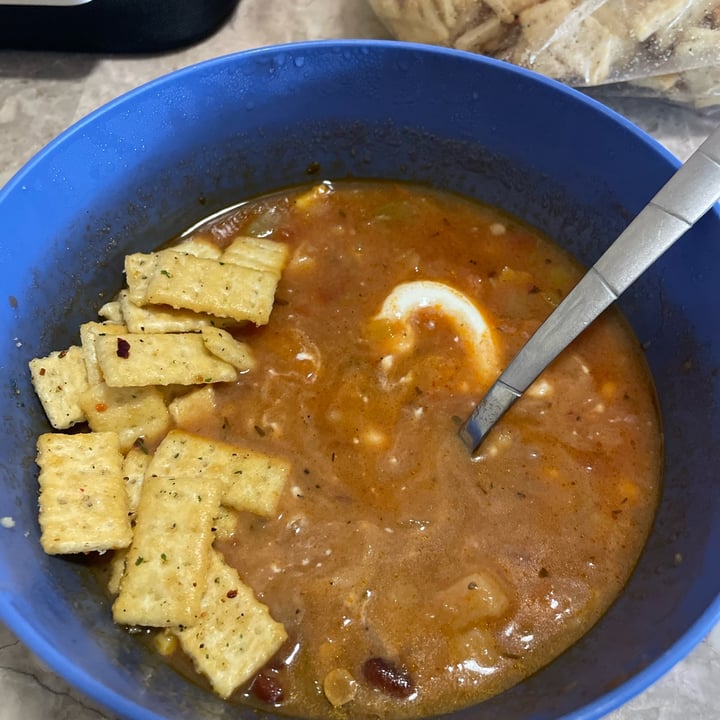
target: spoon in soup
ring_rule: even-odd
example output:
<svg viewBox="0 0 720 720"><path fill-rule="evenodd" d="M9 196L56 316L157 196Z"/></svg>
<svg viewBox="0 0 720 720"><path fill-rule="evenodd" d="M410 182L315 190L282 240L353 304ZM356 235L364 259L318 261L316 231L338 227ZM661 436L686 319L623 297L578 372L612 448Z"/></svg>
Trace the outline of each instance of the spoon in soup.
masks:
<svg viewBox="0 0 720 720"><path fill-rule="evenodd" d="M486 436L495 424L551 362L677 240L703 216L720 197L720 128L717 128L676 172L597 261L529 339L474 409L459 431L460 438L471 452L475 453Z"/></svg>

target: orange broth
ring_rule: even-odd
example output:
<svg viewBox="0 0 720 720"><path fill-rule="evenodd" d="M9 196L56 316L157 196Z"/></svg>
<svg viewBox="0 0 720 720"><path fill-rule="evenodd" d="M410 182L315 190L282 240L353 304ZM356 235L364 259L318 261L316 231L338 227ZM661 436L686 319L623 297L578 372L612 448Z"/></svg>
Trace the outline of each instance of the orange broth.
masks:
<svg viewBox="0 0 720 720"><path fill-rule="evenodd" d="M233 384L217 385L217 412L195 418L185 429L289 459L293 469L274 519L243 515L233 538L216 545L287 631L290 639L275 659L234 699L306 718L414 717L448 711L489 698L545 665L585 633L620 593L637 560L651 526L660 490L661 432L652 381L636 338L616 311L607 312L558 359L499 423L473 459L457 437L457 428L488 387L474 379L465 339L437 310L427 309L413 315L414 349L389 366L383 362L383 339L372 319L396 284L416 280L439 280L471 298L491 322L503 367L583 273L577 263L542 235L499 210L446 193L400 183L327 183L242 204L191 232L224 246L237 234L264 236L289 244L290 252L269 325L235 333L252 347L258 365Z"/></svg>

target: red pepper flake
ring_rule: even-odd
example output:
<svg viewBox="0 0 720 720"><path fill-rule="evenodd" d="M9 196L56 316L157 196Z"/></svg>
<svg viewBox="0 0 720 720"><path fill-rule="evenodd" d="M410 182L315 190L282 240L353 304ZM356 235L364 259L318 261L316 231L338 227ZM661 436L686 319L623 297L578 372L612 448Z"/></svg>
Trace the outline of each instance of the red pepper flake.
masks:
<svg viewBox="0 0 720 720"><path fill-rule="evenodd" d="M68 351L67 350L63 350L58 353L58 357L60 358L64 358L67 354Z"/></svg>
<svg viewBox="0 0 720 720"><path fill-rule="evenodd" d="M117 356L121 358L125 359L129 358L130 350L130 343L123 338L119 337L117 339Z"/></svg>
<svg viewBox="0 0 720 720"><path fill-rule="evenodd" d="M237 597L238 593L237 589L232 589L227 592L226 597L230 599L235 599L233 598Z"/></svg>
<svg viewBox="0 0 720 720"><path fill-rule="evenodd" d="M8 298L10 306L13 310L18 308L18 302L16 297L12 295L9 295Z"/></svg>
<svg viewBox="0 0 720 720"><path fill-rule="evenodd" d="M39 374L40 376L44 376L46 374L46 370L43 366L41 369L40 367Z"/></svg>
<svg viewBox="0 0 720 720"><path fill-rule="evenodd" d="M105 412L107 409L107 405L101 402L96 404L95 409L98 413Z"/></svg>

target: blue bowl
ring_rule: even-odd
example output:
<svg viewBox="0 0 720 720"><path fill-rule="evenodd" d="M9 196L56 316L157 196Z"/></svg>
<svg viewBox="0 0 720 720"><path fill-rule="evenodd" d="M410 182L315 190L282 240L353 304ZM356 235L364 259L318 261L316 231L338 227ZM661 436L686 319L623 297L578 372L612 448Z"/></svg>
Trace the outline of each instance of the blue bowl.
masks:
<svg viewBox="0 0 720 720"><path fill-rule="evenodd" d="M199 219L237 200L309 180L308 169L319 167L321 178L390 178L422 182L497 204L548 233L590 264L674 171L677 161L633 125L577 92L518 68L461 52L393 42L335 41L272 47L221 58L176 72L127 94L79 122L37 155L0 193L1 351L0 516L13 516L16 526L0 530L0 618L33 650L68 681L119 716L143 719L251 718L256 714L231 708L181 678L111 622L110 606L83 565L42 554L36 516L35 437L49 428L29 382L27 360L75 341L78 324L90 317L118 285L125 252L151 249ZM657 385L665 425L666 461L664 494L652 534L630 583L613 607L586 637L541 672L492 700L451 716L456 719L596 719L641 691L684 656L720 618L720 495L718 491L720 326L713 317L720 266L720 217L715 209L622 297L622 306L645 348Z"/></svg>

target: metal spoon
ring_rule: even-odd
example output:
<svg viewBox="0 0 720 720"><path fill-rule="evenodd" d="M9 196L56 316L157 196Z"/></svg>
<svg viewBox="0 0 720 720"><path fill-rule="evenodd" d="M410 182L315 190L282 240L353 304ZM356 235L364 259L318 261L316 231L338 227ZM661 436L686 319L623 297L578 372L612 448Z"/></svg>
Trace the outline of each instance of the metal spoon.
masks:
<svg viewBox="0 0 720 720"><path fill-rule="evenodd" d="M524 345L460 428L459 436L473 454L493 426L550 363L676 241L706 213L720 197L720 126L710 135L660 190L585 275Z"/></svg>

